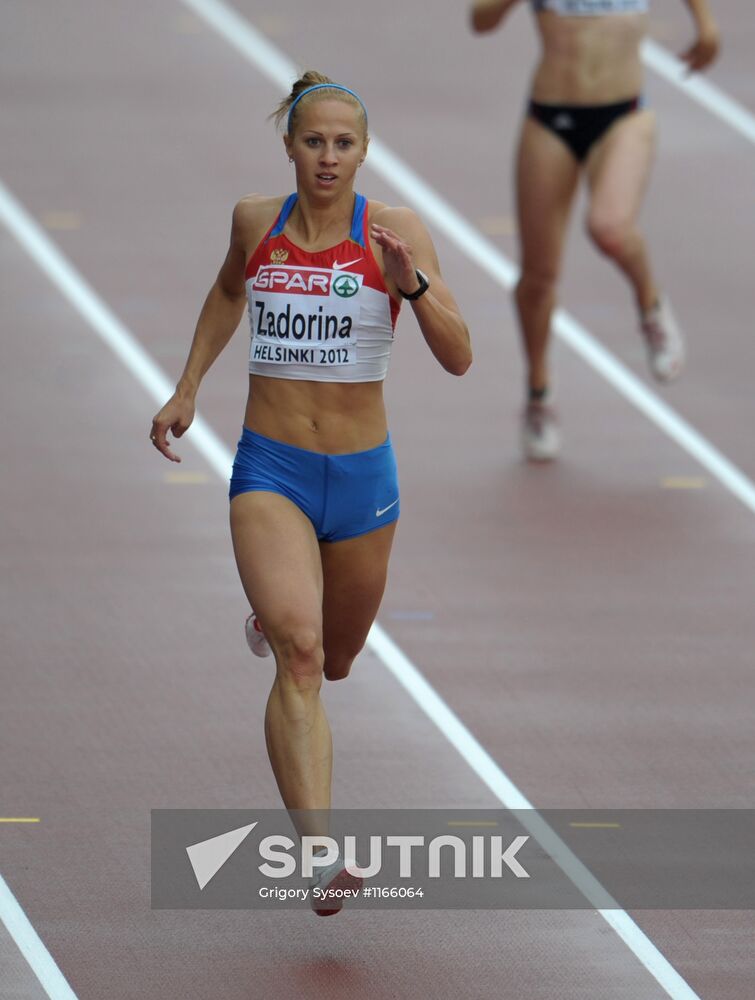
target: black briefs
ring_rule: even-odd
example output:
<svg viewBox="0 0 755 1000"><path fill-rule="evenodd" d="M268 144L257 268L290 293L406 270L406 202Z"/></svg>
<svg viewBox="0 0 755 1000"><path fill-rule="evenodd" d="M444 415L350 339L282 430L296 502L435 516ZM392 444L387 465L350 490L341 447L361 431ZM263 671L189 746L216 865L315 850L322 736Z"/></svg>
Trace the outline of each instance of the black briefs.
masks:
<svg viewBox="0 0 755 1000"><path fill-rule="evenodd" d="M593 106L581 105L552 105L529 101L528 114L558 136L569 148L578 161L583 161L592 147L616 120L643 107L643 101L640 96L632 99L610 104Z"/></svg>

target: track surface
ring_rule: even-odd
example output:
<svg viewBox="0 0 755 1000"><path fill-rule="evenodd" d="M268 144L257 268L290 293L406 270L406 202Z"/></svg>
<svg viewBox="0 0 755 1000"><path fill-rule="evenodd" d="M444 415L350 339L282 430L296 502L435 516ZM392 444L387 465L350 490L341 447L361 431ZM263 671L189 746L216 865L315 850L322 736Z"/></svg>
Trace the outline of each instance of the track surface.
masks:
<svg viewBox="0 0 755 1000"><path fill-rule="evenodd" d="M149 908L149 808L273 806L279 804L264 750L262 719L271 668L247 656L240 627L246 609L229 548L224 484L188 441L178 468L160 462L146 440L154 403L3 227L0 246L5 362L0 370L2 553L2 816L40 817L40 824L0 824L0 871L80 1000L153 998L406 997L651 1000L668 996L595 912L353 913L326 922L302 913L153 912ZM536 807L755 807L753 514L563 346L557 349L558 392L567 440L563 461L543 470L520 463L516 442L521 370L509 297L460 250L438 237L443 269L473 331L476 364L462 381L436 369L409 315L400 322L387 394L402 477L402 519L380 622ZM246 191L282 192L291 186L280 141L263 121L280 92L180 2L117 4L9 4L1 36L0 177L172 379L180 370L199 307L225 251L232 204ZM511 257L511 153L536 44L528 14L519 11L499 36L473 40L457 3L364 5L279 3L265 9L246 0L236 7L292 59L358 87L369 107L372 130ZM750 477L755 479L752 305L754 147L668 84L650 76L647 90L663 124L661 147L644 221L659 271L689 335L690 371L664 398ZM335 804L340 807L496 807L497 801L371 652L364 653L349 682L325 690L336 742ZM749 913L634 913L644 931L703 1000L744 1000L752 995L754 917ZM643 380L643 361L625 286L587 245L576 213L563 289L563 304ZM246 333L242 328L201 389L199 408L229 448L237 438L245 391ZM753 20L745 0L719 0L726 51L712 78L753 112ZM0 996L36 1000L45 994L9 936L0 934ZM656 39L678 51L689 36L682 4L669 4L652 21ZM402 202L386 181L366 171L360 188L373 197Z"/></svg>

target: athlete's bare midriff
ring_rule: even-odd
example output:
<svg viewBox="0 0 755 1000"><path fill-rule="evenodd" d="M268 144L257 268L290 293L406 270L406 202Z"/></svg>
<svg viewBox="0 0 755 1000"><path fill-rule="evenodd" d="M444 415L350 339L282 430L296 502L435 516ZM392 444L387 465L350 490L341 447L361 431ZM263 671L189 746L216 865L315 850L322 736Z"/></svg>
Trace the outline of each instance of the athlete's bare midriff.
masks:
<svg viewBox="0 0 755 1000"><path fill-rule="evenodd" d="M388 431L383 394L383 380L359 382L315 381L298 378L283 378L254 374L249 376L249 391L244 420L245 426L256 433L300 448L325 454L345 454L368 450L380 445L385 441ZM251 256L280 211L284 198L276 198L252 202L247 240L247 260ZM343 233L335 231L322 237L322 246L306 246L305 234L297 231L295 217L292 226L287 226L286 231L293 230L289 238L308 252L315 252L339 241ZM381 203L369 201L369 212L372 219L386 206ZM371 241L372 252L378 261L382 259L382 251Z"/></svg>
<svg viewBox="0 0 755 1000"><path fill-rule="evenodd" d="M312 451L330 454L345 454L371 449L383 443L387 435L387 422L383 398L383 382L347 383L330 383L290 380L251 375L244 423L250 429L264 436Z"/></svg>
<svg viewBox="0 0 755 1000"><path fill-rule="evenodd" d="M640 44L647 30L647 14L610 15L591 17L564 17L552 12L543 12L535 15L542 45L542 56L534 74L531 95L534 101L549 104L599 105L615 103L638 96L643 88L643 71L639 52Z"/></svg>

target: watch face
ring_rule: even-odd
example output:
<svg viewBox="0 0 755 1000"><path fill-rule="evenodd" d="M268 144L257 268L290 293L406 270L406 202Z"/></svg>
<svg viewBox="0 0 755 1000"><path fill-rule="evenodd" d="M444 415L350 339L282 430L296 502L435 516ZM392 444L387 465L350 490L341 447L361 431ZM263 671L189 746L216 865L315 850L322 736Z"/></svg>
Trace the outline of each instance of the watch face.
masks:
<svg viewBox="0 0 755 1000"><path fill-rule="evenodd" d="M417 297L426 291L429 286L429 282L426 274L419 269L416 269L416 273L419 281L420 281L420 286L418 290L414 293L414 297Z"/></svg>
<svg viewBox="0 0 755 1000"><path fill-rule="evenodd" d="M415 300L421 296L429 287L429 281L426 275L419 269L415 267L415 272L419 283L419 287L415 292L408 294L399 289L400 294L404 299Z"/></svg>

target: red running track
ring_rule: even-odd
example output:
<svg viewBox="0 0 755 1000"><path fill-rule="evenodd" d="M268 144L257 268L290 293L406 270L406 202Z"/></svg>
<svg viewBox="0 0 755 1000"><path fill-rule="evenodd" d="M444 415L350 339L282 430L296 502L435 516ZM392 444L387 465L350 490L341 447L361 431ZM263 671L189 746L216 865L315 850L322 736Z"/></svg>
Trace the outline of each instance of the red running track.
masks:
<svg viewBox="0 0 755 1000"><path fill-rule="evenodd" d="M265 754L261 723L271 668L248 657L241 631L245 605L231 558L224 483L188 441L179 471L158 461L145 438L155 404L4 227L0 231L5 363L0 370L2 438L2 816L40 817L39 824L0 824L0 871L80 1000L282 997L416 997L654 1000L668 995L596 913L584 912L349 913L329 922L298 913L169 912L149 910L149 809L157 807L275 807L279 802ZM515 448L521 369L507 293L453 243L437 235L443 269L473 331L476 364L460 382L437 370L410 319L401 320L387 393L402 476L402 519L380 622L511 779L537 807L753 807L754 801L753 513L565 347L558 349L559 396L567 440L563 460L547 470L523 466ZM6 98L0 106L0 178L172 379L180 370L199 306L224 253L232 204L246 191L279 192L290 183L280 141L264 121L280 91L181 3L114 5L41 2L6 10L0 43ZM307 7L285 0L265 10L247 1L236 7L291 58L357 86L368 104L373 131L511 257L511 154L534 52L533 29L524 10L495 39L473 39L457 3L347 7L331 0ZM651 74L647 90L663 124L661 149L644 221L665 284L672 293L691 342L690 371L663 398L751 477L755 479L751 262L754 227L745 194L754 188L755 147L686 96ZM498 801L371 652L363 654L349 682L325 691L336 740L335 804L342 807L486 808ZM754 918L749 912L645 912L632 914L650 939L703 1000L744 1000L752 995ZM563 289L564 305L645 382L646 378L625 286L586 244L576 213ZM202 388L200 409L228 448L237 440L245 391L246 332L241 330ZM726 47L712 78L753 111L752 19L743 0L717 4ZM45 995L9 935L0 936L1 996L26 1000ZM660 8L652 26L658 41L680 50L689 33L682 4ZM363 191L393 203L404 200L384 177L364 174Z"/></svg>

